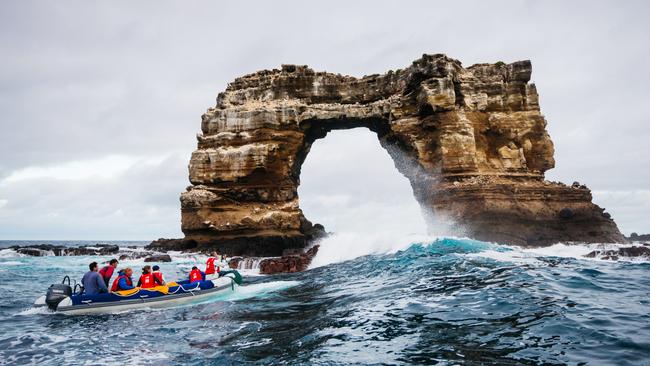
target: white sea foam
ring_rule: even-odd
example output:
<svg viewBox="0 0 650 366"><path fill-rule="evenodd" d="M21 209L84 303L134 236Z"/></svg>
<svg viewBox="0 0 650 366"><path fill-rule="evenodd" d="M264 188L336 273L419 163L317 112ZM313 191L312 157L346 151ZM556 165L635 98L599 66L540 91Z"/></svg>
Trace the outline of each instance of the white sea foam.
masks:
<svg viewBox="0 0 650 366"><path fill-rule="evenodd" d="M31 307L24 310L16 314L17 315L22 316L43 315L53 314L55 313L48 308L49 307L43 306L41 307Z"/></svg>
<svg viewBox="0 0 650 366"><path fill-rule="evenodd" d="M425 243L434 241L436 237L419 234L405 234L401 233L377 231L373 233L335 233L320 241L320 248L313 260L310 268L314 268L330 264L353 259L362 256L372 254L389 254L406 249L414 243Z"/></svg>
<svg viewBox="0 0 650 366"><path fill-rule="evenodd" d="M573 259L607 262L616 262L610 259L604 259L602 254L594 257L586 257L586 255L594 251L616 250L622 247L639 246L642 245L619 244L609 243L587 244L571 244L559 243L547 247L531 248L525 248L514 246L500 246L509 249L503 251L489 250L476 253L466 254L470 257L484 257L496 260L520 263L526 262L530 263L539 262L537 258L542 257L575 258ZM618 261L641 262L649 262L650 258L646 257L629 257L619 256Z"/></svg>
<svg viewBox="0 0 650 366"><path fill-rule="evenodd" d="M0 258L8 258L23 257L24 255L19 253L12 249L0 249Z"/></svg>
<svg viewBox="0 0 650 366"><path fill-rule="evenodd" d="M268 282L241 286L237 287L235 292L228 294L225 300L236 301L257 297L265 297L273 293L294 287L300 284L300 281L272 281Z"/></svg>
<svg viewBox="0 0 650 366"><path fill-rule="evenodd" d="M3 261L5 262L0 261L0 266L10 266L23 265L24 263L16 261Z"/></svg>

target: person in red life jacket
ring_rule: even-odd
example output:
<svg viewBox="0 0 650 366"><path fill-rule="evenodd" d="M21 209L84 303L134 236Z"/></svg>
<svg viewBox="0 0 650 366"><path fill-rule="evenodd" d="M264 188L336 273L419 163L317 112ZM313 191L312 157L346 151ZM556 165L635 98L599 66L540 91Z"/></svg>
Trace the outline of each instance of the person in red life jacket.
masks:
<svg viewBox="0 0 650 366"><path fill-rule="evenodd" d="M116 259L111 259L108 265L104 266L99 272L105 283L106 287L108 287L111 278L114 272L114 271L118 265L118 260Z"/></svg>
<svg viewBox="0 0 650 366"><path fill-rule="evenodd" d="M125 268L118 273L118 277L114 281L111 288L111 292L119 291L124 290L129 290L135 288L131 277L133 272L131 268Z"/></svg>
<svg viewBox="0 0 650 366"><path fill-rule="evenodd" d="M162 285L166 285L166 281L164 279L162 272L161 273L160 268L158 265L154 265L152 269L153 269L153 272L152 272L157 281Z"/></svg>
<svg viewBox="0 0 650 366"><path fill-rule="evenodd" d="M152 288L156 286L162 285L162 283L155 277L153 273L150 265L147 265L142 268L142 274L138 282L137 287L144 288Z"/></svg>
<svg viewBox="0 0 650 366"><path fill-rule="evenodd" d="M195 266L193 266L189 276L190 282L191 283L192 283L204 280L205 275L206 274L202 272Z"/></svg>
<svg viewBox="0 0 650 366"><path fill-rule="evenodd" d="M221 272L220 271L220 267L217 265L215 270L215 261L218 259L214 257L209 257L206 262L206 266L205 275L209 275L217 273Z"/></svg>

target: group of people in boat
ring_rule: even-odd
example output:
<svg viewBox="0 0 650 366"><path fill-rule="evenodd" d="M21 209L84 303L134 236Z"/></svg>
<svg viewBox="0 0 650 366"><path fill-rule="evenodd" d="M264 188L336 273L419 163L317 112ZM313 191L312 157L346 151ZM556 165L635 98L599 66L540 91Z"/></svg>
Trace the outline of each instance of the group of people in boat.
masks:
<svg viewBox="0 0 650 366"><path fill-rule="evenodd" d="M111 259L108 264L100 269L97 262L93 262L89 264L89 271L84 274L81 282L84 294L89 295L127 290L133 289L137 287L145 289L160 286L165 286L167 283L158 265L151 266L146 264L142 269L142 273L135 286L133 279L133 270L128 267L120 270L109 288L110 281L117 268L119 263L117 259ZM208 258L205 271L199 270L197 266L193 266L189 274L189 279L190 283L205 280L207 275L211 275L219 272L220 270L218 263L225 259L225 254L224 257L215 252L213 256Z"/></svg>

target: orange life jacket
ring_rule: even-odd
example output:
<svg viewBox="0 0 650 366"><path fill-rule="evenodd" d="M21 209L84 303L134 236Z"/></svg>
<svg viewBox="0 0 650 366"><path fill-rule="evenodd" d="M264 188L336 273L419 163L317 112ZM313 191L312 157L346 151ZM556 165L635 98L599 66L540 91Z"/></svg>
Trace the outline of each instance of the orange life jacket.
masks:
<svg viewBox="0 0 650 366"><path fill-rule="evenodd" d="M201 270L195 269L190 272L190 283L196 282L198 281L202 281L202 275L200 271Z"/></svg>
<svg viewBox="0 0 650 366"><path fill-rule="evenodd" d="M155 287L154 275L151 273L147 274L143 274L140 278L141 288L150 288Z"/></svg>
<svg viewBox="0 0 650 366"><path fill-rule="evenodd" d="M118 276L114 281L111 288L111 292L114 292L119 290L119 280L123 278L125 278L128 286L133 286L131 278L125 275L126 274L121 274L123 275Z"/></svg>
<svg viewBox="0 0 650 366"><path fill-rule="evenodd" d="M206 266L205 274L207 275L214 274L215 272L215 267L214 263L215 259L214 257L211 257L207 259Z"/></svg>

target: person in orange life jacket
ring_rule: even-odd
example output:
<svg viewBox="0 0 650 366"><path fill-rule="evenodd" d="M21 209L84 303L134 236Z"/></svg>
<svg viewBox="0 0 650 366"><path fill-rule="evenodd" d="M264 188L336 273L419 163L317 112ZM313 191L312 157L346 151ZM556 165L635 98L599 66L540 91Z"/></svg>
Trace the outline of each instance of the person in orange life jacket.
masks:
<svg viewBox="0 0 650 366"><path fill-rule="evenodd" d="M131 268L125 268L118 273L118 277L114 281L111 288L111 292L119 291L124 290L129 290L134 288L132 279L131 277L133 272Z"/></svg>
<svg viewBox="0 0 650 366"><path fill-rule="evenodd" d="M110 264L101 268L103 269L99 270L99 272L105 283L106 287L108 287L111 278L114 272L118 265L118 260L116 259L111 259L109 263Z"/></svg>
<svg viewBox="0 0 650 366"><path fill-rule="evenodd" d="M191 283L200 281L204 280L205 276L205 273L201 272L196 266L193 266L189 276L190 282Z"/></svg>
<svg viewBox="0 0 650 366"><path fill-rule="evenodd" d="M136 287L147 288L152 288L162 284L153 274L150 265L147 265L142 268L142 273Z"/></svg>
<svg viewBox="0 0 650 366"><path fill-rule="evenodd" d="M157 281L163 285L166 285L166 281L165 281L162 273L158 265L154 265L152 269L153 269L153 272L152 272Z"/></svg>

